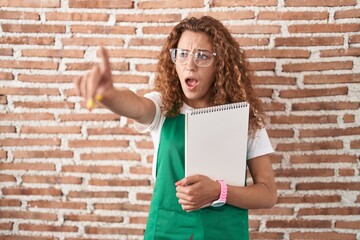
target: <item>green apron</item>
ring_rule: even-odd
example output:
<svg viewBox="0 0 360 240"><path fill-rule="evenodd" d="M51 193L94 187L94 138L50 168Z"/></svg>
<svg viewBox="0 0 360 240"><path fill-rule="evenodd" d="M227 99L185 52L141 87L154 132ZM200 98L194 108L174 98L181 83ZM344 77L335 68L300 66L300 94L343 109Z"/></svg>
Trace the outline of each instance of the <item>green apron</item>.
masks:
<svg viewBox="0 0 360 240"><path fill-rule="evenodd" d="M240 240L248 239L248 211L228 205L216 208L210 207L191 212L187 212L182 209L176 196L175 182L184 178L184 159L185 115L181 114L177 117L173 118L166 118L162 128L158 152L156 175L156 180L145 233L144 239L148 240L152 239L161 240L165 239L174 240L186 240L190 239L197 240L220 240L224 239L229 240L235 239Z"/></svg>

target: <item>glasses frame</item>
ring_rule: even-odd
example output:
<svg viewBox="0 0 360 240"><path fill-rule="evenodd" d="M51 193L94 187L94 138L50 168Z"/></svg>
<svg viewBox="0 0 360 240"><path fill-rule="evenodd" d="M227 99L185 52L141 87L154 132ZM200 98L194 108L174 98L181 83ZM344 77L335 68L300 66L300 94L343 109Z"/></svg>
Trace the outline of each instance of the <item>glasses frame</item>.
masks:
<svg viewBox="0 0 360 240"><path fill-rule="evenodd" d="M198 51L201 52L207 52L211 54L211 60L208 65L202 66L197 64L196 59L199 59L197 53L199 52L196 52L194 53L188 50L177 48L172 48L168 51L170 51L170 56L172 61L176 64L180 64L185 65L187 64L189 60L189 57L191 54L194 64L199 67L207 67L211 65L212 61L213 58L216 57L217 54L215 52L211 52L207 50ZM173 57L173 51L179 51L177 50L187 51L189 55L187 58L187 59L188 60L183 63L177 63L176 60L176 56Z"/></svg>

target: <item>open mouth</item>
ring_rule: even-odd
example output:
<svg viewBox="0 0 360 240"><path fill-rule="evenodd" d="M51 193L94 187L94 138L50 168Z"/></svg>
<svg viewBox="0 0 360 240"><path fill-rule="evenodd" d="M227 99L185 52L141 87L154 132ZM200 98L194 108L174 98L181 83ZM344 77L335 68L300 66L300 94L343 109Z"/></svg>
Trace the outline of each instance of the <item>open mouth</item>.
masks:
<svg viewBox="0 0 360 240"><path fill-rule="evenodd" d="M186 78L185 81L186 85L191 88L195 87L198 83L199 81L197 79L193 78Z"/></svg>

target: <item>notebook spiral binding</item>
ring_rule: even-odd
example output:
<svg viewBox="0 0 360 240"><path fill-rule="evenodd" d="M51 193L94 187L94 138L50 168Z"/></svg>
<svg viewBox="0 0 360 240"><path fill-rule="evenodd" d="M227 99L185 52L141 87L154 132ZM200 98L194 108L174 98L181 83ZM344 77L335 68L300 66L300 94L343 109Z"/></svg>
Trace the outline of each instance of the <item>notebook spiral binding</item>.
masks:
<svg viewBox="0 0 360 240"><path fill-rule="evenodd" d="M246 102L236 102L238 103L233 103L221 105L209 107L204 108L192 109L191 108L190 113L191 115L204 114L214 112L223 111L233 109L246 107L249 104Z"/></svg>

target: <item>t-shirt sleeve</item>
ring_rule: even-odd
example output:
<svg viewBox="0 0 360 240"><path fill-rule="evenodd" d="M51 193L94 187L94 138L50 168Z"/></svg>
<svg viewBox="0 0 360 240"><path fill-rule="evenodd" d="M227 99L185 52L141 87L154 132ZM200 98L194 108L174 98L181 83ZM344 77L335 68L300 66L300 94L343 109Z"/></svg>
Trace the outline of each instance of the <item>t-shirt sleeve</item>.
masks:
<svg viewBox="0 0 360 240"><path fill-rule="evenodd" d="M269 138L267 132L265 128L262 128L255 133L254 137L249 137L248 141L247 152L247 159L249 160L253 158L261 156L266 154L273 153L274 151Z"/></svg>
<svg viewBox="0 0 360 240"><path fill-rule="evenodd" d="M161 96L159 93L155 92L151 92L146 94L143 96L153 101L155 105L156 109L155 117L151 123L147 125L141 124L137 122L134 123L134 127L137 131L141 133L150 132L157 128L159 126L161 118L161 110L160 106L161 102Z"/></svg>

